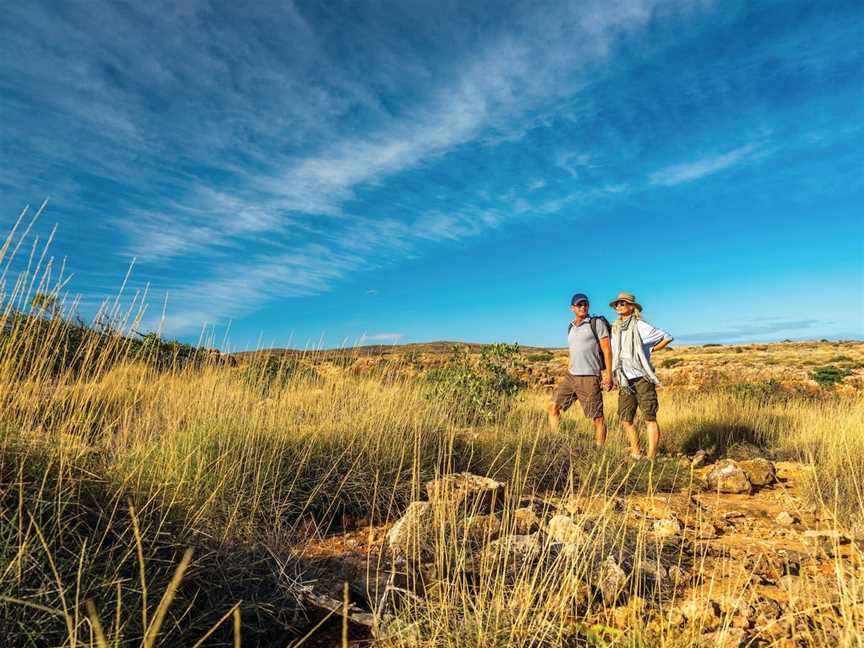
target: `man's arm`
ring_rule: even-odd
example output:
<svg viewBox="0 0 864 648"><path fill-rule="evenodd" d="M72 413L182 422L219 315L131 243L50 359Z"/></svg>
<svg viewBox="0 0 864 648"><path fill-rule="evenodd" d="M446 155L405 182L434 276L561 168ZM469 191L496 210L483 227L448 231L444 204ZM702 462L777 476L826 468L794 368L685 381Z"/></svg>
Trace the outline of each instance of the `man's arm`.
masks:
<svg viewBox="0 0 864 648"><path fill-rule="evenodd" d="M602 387L608 391L612 389L612 355L610 339L608 335L599 339L600 346L605 362L605 371L604 369L601 383Z"/></svg>

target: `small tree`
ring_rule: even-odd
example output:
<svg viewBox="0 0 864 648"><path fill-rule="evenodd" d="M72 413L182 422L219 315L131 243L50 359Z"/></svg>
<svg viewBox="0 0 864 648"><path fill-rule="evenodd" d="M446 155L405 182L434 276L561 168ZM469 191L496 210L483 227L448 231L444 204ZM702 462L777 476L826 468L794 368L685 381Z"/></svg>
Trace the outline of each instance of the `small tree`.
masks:
<svg viewBox="0 0 864 648"><path fill-rule="evenodd" d="M448 403L451 418L461 423L487 422L505 412L511 403L512 397L527 385L516 375L520 367L519 344L495 344L484 348L477 359L471 356L468 347L454 347L451 357L445 366L434 369L427 373L428 397Z"/></svg>

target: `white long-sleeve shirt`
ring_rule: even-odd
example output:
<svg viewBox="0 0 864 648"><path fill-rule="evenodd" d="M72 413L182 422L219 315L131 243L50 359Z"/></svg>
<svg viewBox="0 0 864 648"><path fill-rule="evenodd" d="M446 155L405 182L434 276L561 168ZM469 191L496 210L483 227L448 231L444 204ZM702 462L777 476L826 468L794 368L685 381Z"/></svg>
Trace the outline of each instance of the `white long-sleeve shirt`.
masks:
<svg viewBox="0 0 864 648"><path fill-rule="evenodd" d="M644 320L637 320L637 330L642 341L645 356L651 363L651 349L662 340L667 340L672 341L673 337L664 331L656 328ZM616 360L615 356L618 348L618 334L613 325L611 338L611 342L613 357L613 366L615 366ZM624 368L624 374L629 379L635 379L645 376L639 369Z"/></svg>

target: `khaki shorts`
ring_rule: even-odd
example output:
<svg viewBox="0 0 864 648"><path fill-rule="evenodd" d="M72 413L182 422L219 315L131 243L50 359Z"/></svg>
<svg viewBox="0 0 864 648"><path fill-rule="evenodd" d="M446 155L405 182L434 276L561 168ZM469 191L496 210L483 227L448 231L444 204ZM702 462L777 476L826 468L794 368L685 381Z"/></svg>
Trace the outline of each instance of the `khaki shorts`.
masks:
<svg viewBox="0 0 864 648"><path fill-rule="evenodd" d="M603 402L599 376L575 376L568 374L559 384L554 395L553 401L561 411L565 411L572 405L575 400L579 401L586 417L593 419L603 416Z"/></svg>
<svg viewBox="0 0 864 648"><path fill-rule="evenodd" d="M625 422L633 423L638 406L645 421L650 422L656 421L656 417L659 406L655 384L644 378L629 381L631 390L626 390L619 388L618 410L620 419Z"/></svg>

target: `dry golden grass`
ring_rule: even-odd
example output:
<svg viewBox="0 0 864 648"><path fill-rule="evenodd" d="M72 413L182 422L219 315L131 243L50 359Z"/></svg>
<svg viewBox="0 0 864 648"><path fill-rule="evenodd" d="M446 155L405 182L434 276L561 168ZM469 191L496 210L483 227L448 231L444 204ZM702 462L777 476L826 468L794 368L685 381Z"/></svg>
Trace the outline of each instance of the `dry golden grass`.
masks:
<svg viewBox="0 0 864 648"><path fill-rule="evenodd" d="M505 521L523 496L535 493L561 498L627 496L688 487L694 475L673 457L650 466L627 464L611 398L609 403L611 438L606 451L593 449L586 424L571 416L554 436L546 430L543 392L525 392L497 421L468 428L453 422L452 403L429 400L423 383L397 371L358 377L342 372L271 379L263 367L193 366L155 370L124 336L86 333L71 362L56 362L68 342L68 328L42 311L21 315L28 288L54 285L32 272L7 292L0 359L0 627L7 646L218 645L284 645L307 630L312 622L299 613L304 544L360 518L373 527L394 519L421 491L422 483L442 473L465 470L497 476L511 486ZM656 616L651 626L635 608L626 629L612 628L612 609L587 614L573 593L606 555L629 556L637 564L657 557L646 530L628 528L620 511L590 518L591 535L574 554L558 557L555 570L537 563L516 569L505 557L488 556L475 582L455 575L454 565L468 560L469 545L442 534L435 546L438 579L425 597L405 603L381 645L425 646L690 645L704 628L692 621L683 628ZM810 496L836 514L833 524L845 530L860 522L864 506L864 401L860 398L774 400L720 391L662 393L663 450L668 456L714 445L722 449L746 442L801 461L812 468ZM831 610L843 623L813 628L803 642L858 646L863 628L860 575L838 557L834 579L839 599ZM675 601L666 593L639 593L659 610ZM457 528L457 511L443 511L438 528ZM804 598L799 612L817 616Z"/></svg>

